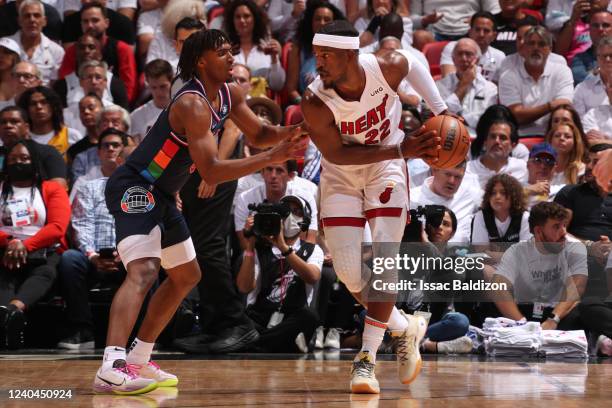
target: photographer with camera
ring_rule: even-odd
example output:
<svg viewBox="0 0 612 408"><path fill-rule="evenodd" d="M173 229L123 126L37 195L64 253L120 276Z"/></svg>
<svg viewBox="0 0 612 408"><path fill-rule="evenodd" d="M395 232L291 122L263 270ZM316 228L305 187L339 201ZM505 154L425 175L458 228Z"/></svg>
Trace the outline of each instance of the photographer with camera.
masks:
<svg viewBox="0 0 612 408"><path fill-rule="evenodd" d="M278 203L283 196L290 195L297 195L305 199L308 203L312 211L312 222L305 240L314 243L318 232L316 199L310 191L296 183L290 183L291 176L297 169L297 164L294 160L290 160L282 164L276 164L265 167L261 172L264 182L241 193L235 201L234 218L234 222L236 230L240 243L242 249L245 250L247 246L247 240L244 234L243 228L249 214L248 204L260 204L266 200L271 203Z"/></svg>
<svg viewBox="0 0 612 408"><path fill-rule="evenodd" d="M266 202L248 205L256 213L248 217L244 225L244 233L246 245L241 266L236 279L237 286L240 292L248 295L247 315L252 319L260 336L255 346L259 351L274 352L283 352L308 351L307 345L313 334L319 318L309 307L313 294L313 286L320 278L324 255L320 247L304 240L311 224L314 221L309 203L299 196L287 195L277 203Z"/></svg>
<svg viewBox="0 0 612 408"><path fill-rule="evenodd" d="M407 313L411 313L425 317L429 324L421 347L425 352L450 354L469 353L472 349L472 342L466 335L470 323L468 318L465 314L454 311L453 303L453 293L448 291L424 292L420 290L399 292L396 305ZM421 243L408 246L410 256L417 256L423 254L429 258L455 256L455 248L449 249L448 244L453 238L458 229L458 221L454 211L442 205L426 205L410 210L411 223L406 226L402 242ZM442 283L447 282L457 275L452 271L423 268L415 273L404 276L400 275L400 279Z"/></svg>

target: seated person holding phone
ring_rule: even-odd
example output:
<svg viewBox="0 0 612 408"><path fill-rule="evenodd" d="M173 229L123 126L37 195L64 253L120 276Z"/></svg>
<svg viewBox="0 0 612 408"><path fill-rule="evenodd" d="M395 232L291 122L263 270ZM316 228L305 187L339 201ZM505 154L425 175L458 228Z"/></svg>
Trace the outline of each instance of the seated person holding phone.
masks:
<svg viewBox="0 0 612 408"><path fill-rule="evenodd" d="M308 352L308 344L318 323L318 318L309 307L313 294L313 286L320 278L324 255L320 246L304 241L311 223L316 223L308 202L299 196L287 195L277 203L266 202L249 206L256 214L248 216L243 229L246 242L242 264L236 278L237 287L241 293L248 294L247 305L247 314L260 334L259 340L254 344L258 351L271 352Z"/></svg>
<svg viewBox="0 0 612 408"><path fill-rule="evenodd" d="M88 302L89 288L99 282L121 284L125 272L115 247L115 229L114 218L110 214L106 205L104 191L108 178L112 173L126 158L132 147L125 147L125 136L114 134L122 132L115 131L102 138L98 147L103 159L117 148L105 145L112 142L119 146L121 156L112 160L102 160L101 173L102 177L86 181L75 187L76 192L72 207L73 239L76 249L71 249L63 253L58 267L58 278L61 294L66 303L67 309L66 321L68 325L66 335L58 344L58 348L75 350L94 349L93 318Z"/></svg>

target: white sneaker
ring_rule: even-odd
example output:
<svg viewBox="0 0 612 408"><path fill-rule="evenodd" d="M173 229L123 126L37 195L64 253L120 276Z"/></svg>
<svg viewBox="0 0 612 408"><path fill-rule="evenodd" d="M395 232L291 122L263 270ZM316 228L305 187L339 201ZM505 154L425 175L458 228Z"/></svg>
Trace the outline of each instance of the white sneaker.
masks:
<svg viewBox="0 0 612 408"><path fill-rule="evenodd" d="M324 347L324 328L323 326L319 326L316 330L315 335L315 349L323 349Z"/></svg>
<svg viewBox="0 0 612 408"><path fill-rule="evenodd" d="M177 376L174 375L163 370L153 361L149 361L146 366L141 366L135 365L135 369L137 370L139 375L144 378L152 379L156 381L159 387L176 387L179 383Z"/></svg>
<svg viewBox="0 0 612 408"><path fill-rule="evenodd" d="M380 393L380 389L378 381L375 376L375 364L371 362L371 358L368 352L360 352L357 357L358 361L353 361L351 372L351 380L350 385L352 393L379 394Z"/></svg>
<svg viewBox="0 0 612 408"><path fill-rule="evenodd" d="M325 339L324 346L326 348L336 349L340 349L340 334L337 328L330 328Z"/></svg>
<svg viewBox="0 0 612 408"><path fill-rule="evenodd" d="M112 366L104 365L98 370L93 385L94 392L99 393L123 395L131 395L147 393L157 388L158 384L154 379L146 378L139 376L134 366L127 364L124 359L114 360Z"/></svg>
<svg viewBox="0 0 612 408"><path fill-rule="evenodd" d="M398 368L398 373L400 381L404 384L408 384L415 380L420 372L422 365L422 361L419 349L420 343L426 333L427 325L426 320L419 316L406 315L403 311L399 312L409 321L409 326L403 331L397 331L391 332L392 336L397 337L397 351L396 349Z"/></svg>
<svg viewBox="0 0 612 408"><path fill-rule="evenodd" d="M438 353L447 354L466 354L471 352L473 347L472 339L466 336L463 336L449 341L439 342L437 343L437 347Z"/></svg>
<svg viewBox="0 0 612 408"><path fill-rule="evenodd" d="M299 350L303 353L308 353L308 346L303 332L300 332L296 338L295 343Z"/></svg>

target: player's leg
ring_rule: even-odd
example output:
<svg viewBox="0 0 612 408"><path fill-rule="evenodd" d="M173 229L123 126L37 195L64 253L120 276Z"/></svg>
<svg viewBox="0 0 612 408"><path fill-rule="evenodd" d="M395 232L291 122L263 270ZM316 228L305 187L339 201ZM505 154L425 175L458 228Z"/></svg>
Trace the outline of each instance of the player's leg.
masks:
<svg viewBox="0 0 612 408"><path fill-rule="evenodd" d="M370 169L369 182L366 188L366 216L372 230L373 252L373 257L389 257L394 258L398 252L406 223L408 202L407 180L405 163L400 160L387 162L376 168ZM419 351L419 344L426 331L426 323L423 318L406 315L394 306L396 294L389 293L379 296L381 300L390 302L390 313L388 317L388 327L392 335L398 339L397 357L399 378L401 382L406 384L412 382L417 376L420 371L422 363ZM385 270L387 280L397 282L397 269ZM372 308L375 302L368 301L368 308ZM368 298L373 294L369 291ZM366 300L363 292L361 297Z"/></svg>
<svg viewBox="0 0 612 408"><path fill-rule="evenodd" d="M127 362L135 366L140 376L156 380L159 386L177 386L178 378L174 375L161 370L151 359L151 355L155 341L172 318L182 301L201 279L201 273L192 241L185 221L181 214L173 207L169 211L164 220L165 231L162 239L161 266L165 269L167 277L153 295L150 301L142 324L128 354Z"/></svg>
<svg viewBox="0 0 612 408"><path fill-rule="evenodd" d="M101 393L111 393L124 395L145 393L157 388L157 381L140 377L131 365L127 364L125 347L131 332L134 326L146 295L157 278L160 265L161 251L161 233L159 227L155 226L147 236L142 234L127 236L119 242L118 251L127 271L126 278L115 295L111 306L107 339L102 366L98 371L94 383L94 391Z"/></svg>

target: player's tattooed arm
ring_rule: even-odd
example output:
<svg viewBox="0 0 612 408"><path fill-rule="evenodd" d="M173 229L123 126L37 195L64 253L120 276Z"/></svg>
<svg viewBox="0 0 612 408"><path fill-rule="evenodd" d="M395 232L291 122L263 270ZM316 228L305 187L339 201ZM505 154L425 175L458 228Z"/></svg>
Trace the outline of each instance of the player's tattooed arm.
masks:
<svg viewBox="0 0 612 408"><path fill-rule="evenodd" d="M263 124L248 106L245 98L236 85L231 84L230 89L232 101L232 109L230 113L230 117L246 137L253 146L263 148L277 145L280 141L303 135L305 132L300 125L286 126L274 126Z"/></svg>

